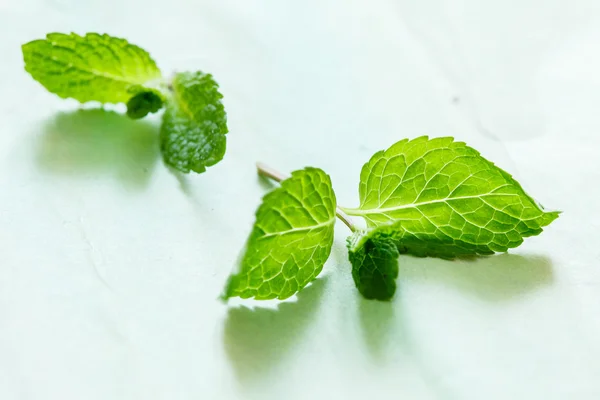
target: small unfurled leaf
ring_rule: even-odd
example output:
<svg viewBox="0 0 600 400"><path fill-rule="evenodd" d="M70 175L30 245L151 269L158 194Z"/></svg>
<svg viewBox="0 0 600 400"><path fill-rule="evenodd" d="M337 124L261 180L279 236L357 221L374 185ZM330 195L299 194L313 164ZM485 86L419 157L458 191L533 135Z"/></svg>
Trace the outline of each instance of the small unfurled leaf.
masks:
<svg viewBox="0 0 600 400"><path fill-rule="evenodd" d="M127 116L133 119L139 119L144 117L149 113L154 113L158 111L162 108L165 99L159 91L148 90L144 90L132 96L127 103Z"/></svg>
<svg viewBox="0 0 600 400"><path fill-rule="evenodd" d="M44 39L32 41L22 46L26 70L49 91L63 98L73 98L81 102L96 101L104 103L126 103L131 97L131 88L138 86L157 88L162 82L161 73L154 61L146 51L121 39L104 34L88 33L84 36L74 34L50 33Z"/></svg>
<svg viewBox="0 0 600 400"><path fill-rule="evenodd" d="M360 206L355 209L343 209L349 214L365 217L369 228L394 238L400 252L421 256L435 256L445 258L478 254L482 255L505 251L520 245L525 237L537 235L542 232L542 228L558 217L559 212L547 212L524 191L519 183L507 173L484 158L475 150L449 137L430 139L426 136L411 140L402 140L384 151L377 152L362 169L360 179Z"/></svg>
<svg viewBox="0 0 600 400"><path fill-rule="evenodd" d="M161 147L164 159L167 164L183 172L194 171L200 173L205 171L206 167L214 165L223 158L226 148L226 134L228 130L225 110L221 100L223 96L218 89L218 85L214 80L211 75L200 72L186 72L177 74L173 80L172 85L173 93L167 104L160 135Z"/></svg>
<svg viewBox="0 0 600 400"><path fill-rule="evenodd" d="M312 168L292 172L291 177L281 182L281 186L265 196L256 214L256 220L241 263L239 272L231 276L225 289L224 298L236 297L261 299L288 298L303 288L319 275L331 251L336 213L336 201L329 176L319 169Z"/></svg>
<svg viewBox="0 0 600 400"><path fill-rule="evenodd" d="M388 300L392 298L396 290L396 279L398 275L398 261L399 253L394 239L384 234L380 234L374 230L369 232L357 232L348 238L348 244L349 258L352 265L352 276L356 286L361 294L367 299Z"/></svg>

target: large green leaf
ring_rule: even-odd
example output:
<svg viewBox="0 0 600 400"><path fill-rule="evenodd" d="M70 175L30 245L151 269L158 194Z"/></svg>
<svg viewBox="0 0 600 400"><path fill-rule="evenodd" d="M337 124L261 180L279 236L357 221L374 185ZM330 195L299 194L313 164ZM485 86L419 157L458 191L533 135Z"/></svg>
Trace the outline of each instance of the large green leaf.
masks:
<svg viewBox="0 0 600 400"><path fill-rule="evenodd" d="M81 36L74 34L51 33L47 35L46 39L34 40L22 46L26 70L47 89L63 98L71 97L81 102L96 101L104 103L126 103L134 93L139 93L145 87L157 90L163 83L160 71L154 61L146 51L122 39L103 34L91 33Z"/></svg>
<svg viewBox="0 0 600 400"><path fill-rule="evenodd" d="M281 186L265 196L256 214L256 221L238 272L230 277L223 298L237 297L262 299L288 298L303 288L319 275L331 251L336 213L336 201L329 176L319 169L307 168L293 173L291 177L283 181Z"/></svg>
<svg viewBox="0 0 600 400"><path fill-rule="evenodd" d="M221 100L223 96L218 89L218 85L214 80L211 75L200 72L186 72L175 75L172 84L173 93L168 103L160 133L161 147L164 159L167 164L183 172L194 171L200 173L205 171L206 167L216 164L223 158L226 148L226 133L228 132L226 114Z"/></svg>
<svg viewBox="0 0 600 400"><path fill-rule="evenodd" d="M542 228L558 217L559 212L547 212L527 194L510 175L484 158L475 150L449 137L430 139L426 136L411 140L402 140L384 151L377 152L362 169L360 180L360 207L353 209L343 209L349 214L366 218L368 227L395 238L400 252L421 256L434 256L449 258L462 255L487 254L505 251L521 244L525 237L536 235L542 232Z"/></svg>

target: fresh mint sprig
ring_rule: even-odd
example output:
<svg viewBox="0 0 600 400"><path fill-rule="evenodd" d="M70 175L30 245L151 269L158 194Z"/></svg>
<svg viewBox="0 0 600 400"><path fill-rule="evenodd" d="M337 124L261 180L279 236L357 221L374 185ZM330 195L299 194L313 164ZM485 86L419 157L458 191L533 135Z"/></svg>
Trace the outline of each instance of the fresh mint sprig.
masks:
<svg viewBox="0 0 600 400"><path fill-rule="evenodd" d="M262 299L285 299L303 288L320 273L330 253L333 237L333 223L336 214L354 232L347 240L353 279L360 293L368 299L389 300L395 294L399 254L437 257L447 259L466 256L489 255L519 246L526 237L537 235L558 216L559 212L547 212L527 194L515 179L465 144L448 137L430 139L424 136L411 140L401 140L384 151L377 152L362 168L359 185L360 205L356 208L337 207L329 176L319 169L309 168L292 173L292 177L282 180L281 175L259 164L259 173L281 182L281 187L266 195L257 213L256 222L248 243L239 271L231 276L223 296ZM357 230L347 215L365 218L367 229Z"/></svg>
<svg viewBox="0 0 600 400"><path fill-rule="evenodd" d="M199 72L178 72L171 81L164 78L156 63L146 51L122 39L104 34L88 33L83 36L75 34L50 33L43 39L32 41L22 46L26 71L49 91L63 98L73 98L82 103L93 101L104 103L123 103L127 105L127 116L135 120L166 107L160 134L161 149L165 163L182 172L194 171L200 173L221 160L225 154L227 126L226 115L218 85L210 74Z"/></svg>

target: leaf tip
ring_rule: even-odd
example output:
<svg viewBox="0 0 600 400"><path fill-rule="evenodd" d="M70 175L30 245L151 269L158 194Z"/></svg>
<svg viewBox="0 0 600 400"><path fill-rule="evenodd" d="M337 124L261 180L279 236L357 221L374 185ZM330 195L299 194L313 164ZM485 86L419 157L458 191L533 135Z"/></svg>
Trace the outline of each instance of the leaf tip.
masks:
<svg viewBox="0 0 600 400"><path fill-rule="evenodd" d="M228 304L228 299L229 301L230 297L225 291L219 295L217 299L223 303L226 304Z"/></svg>
<svg viewBox="0 0 600 400"><path fill-rule="evenodd" d="M544 211L543 218L543 226L547 226L548 225L557 219L562 213L562 211L558 210L554 210L556 211L549 211L551 212Z"/></svg>

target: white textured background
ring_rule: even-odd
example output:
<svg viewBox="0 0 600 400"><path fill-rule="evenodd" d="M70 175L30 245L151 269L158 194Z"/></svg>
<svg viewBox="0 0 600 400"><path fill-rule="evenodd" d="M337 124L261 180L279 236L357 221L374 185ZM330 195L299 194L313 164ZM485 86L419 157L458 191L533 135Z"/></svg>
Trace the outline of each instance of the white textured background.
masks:
<svg viewBox="0 0 600 400"><path fill-rule="evenodd" d="M374 0L234 1L0 0L0 400L240 399L359 399L383 397L409 399L600 399L600 188L600 3L596 0ZM286 172L311 164L330 172L341 205L356 206L359 169L371 154L404 137L452 135L467 142L514 175L546 207L565 211L553 225L512 253L465 263L401 257L398 293L391 305L361 300L352 283L344 244L347 231L342 224L322 278L293 301L266 309L230 308L216 300L250 230L255 209L268 187L256 178L253 163L260 159ZM149 50L166 74L176 69L200 69L214 73L221 86L229 118L228 151L224 161L204 174L179 179L163 166L157 147L158 118L134 122L114 112L78 111L78 105L50 94L24 72L19 45L51 31L105 32L125 38Z"/></svg>

